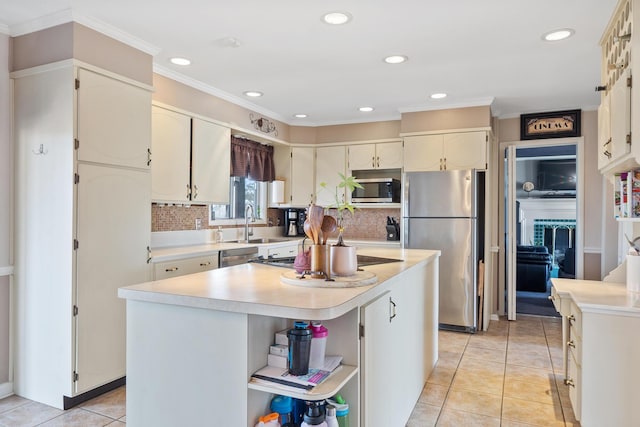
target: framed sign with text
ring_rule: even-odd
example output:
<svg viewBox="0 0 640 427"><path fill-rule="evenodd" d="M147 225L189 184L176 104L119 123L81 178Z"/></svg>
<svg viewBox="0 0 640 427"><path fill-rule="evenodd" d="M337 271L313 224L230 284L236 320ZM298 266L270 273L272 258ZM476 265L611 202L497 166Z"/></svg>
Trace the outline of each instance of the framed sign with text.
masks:
<svg viewBox="0 0 640 427"><path fill-rule="evenodd" d="M581 110L566 110L568 111L546 112L542 113L524 114L521 115L521 140L556 138L575 137L580 136L581 132L580 125Z"/></svg>

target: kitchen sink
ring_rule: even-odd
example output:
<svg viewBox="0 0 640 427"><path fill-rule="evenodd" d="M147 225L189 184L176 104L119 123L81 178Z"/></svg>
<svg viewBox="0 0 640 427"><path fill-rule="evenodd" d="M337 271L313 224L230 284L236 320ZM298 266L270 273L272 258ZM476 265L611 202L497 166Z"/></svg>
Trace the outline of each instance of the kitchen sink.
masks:
<svg viewBox="0 0 640 427"><path fill-rule="evenodd" d="M273 243L277 243L290 241L290 239L280 238L264 237L266 238L257 238L249 239L248 242L244 240L242 240L232 241L235 243L254 243L258 244Z"/></svg>

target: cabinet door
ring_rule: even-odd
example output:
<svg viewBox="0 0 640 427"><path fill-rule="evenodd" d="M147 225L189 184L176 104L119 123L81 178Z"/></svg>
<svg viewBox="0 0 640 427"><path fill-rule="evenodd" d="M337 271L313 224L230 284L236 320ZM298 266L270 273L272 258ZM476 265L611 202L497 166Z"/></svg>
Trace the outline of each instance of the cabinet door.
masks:
<svg viewBox="0 0 640 427"><path fill-rule="evenodd" d="M274 162L276 174L276 178L284 181L284 203L288 204L291 199L291 190L292 186L291 179L291 164L292 160L291 153L291 148L288 146L280 144L274 144ZM270 199L269 203L269 207L274 207L278 208L282 205L272 203Z"/></svg>
<svg viewBox="0 0 640 427"><path fill-rule="evenodd" d="M487 141L487 137L485 132L468 132L464 133L444 134L443 151L445 170L486 169L487 165L486 153Z"/></svg>
<svg viewBox="0 0 640 427"><path fill-rule="evenodd" d="M197 203L229 204L230 163L230 128L194 118L192 124L192 153L191 166L192 202Z"/></svg>
<svg viewBox="0 0 640 427"><path fill-rule="evenodd" d="M402 168L403 164L403 151L401 142L394 142L390 143L382 143L376 144L376 166L380 169L391 169Z"/></svg>
<svg viewBox="0 0 640 427"><path fill-rule="evenodd" d="M218 266L218 256L216 255L197 257L165 262L157 263L154 266L154 280L158 280L195 273L216 269Z"/></svg>
<svg viewBox="0 0 640 427"><path fill-rule="evenodd" d="M376 168L376 153L374 144L359 144L355 145L351 145L348 149L349 165L349 170L364 170Z"/></svg>
<svg viewBox="0 0 640 427"><path fill-rule="evenodd" d="M77 94L77 136L79 141L78 160L107 164L148 169L149 150L151 145L151 93L139 87L83 69L78 70L79 87Z"/></svg>
<svg viewBox="0 0 640 427"><path fill-rule="evenodd" d="M341 179L339 174L345 174L346 165L345 146L333 146L331 147L322 147L316 148L316 181L317 185L316 204L326 207L336 204L336 196L340 202L344 200L345 194L344 188L338 188ZM323 188L320 186L321 182L327 185Z"/></svg>
<svg viewBox="0 0 640 427"><path fill-rule="evenodd" d="M78 308L76 319L75 353L76 357L75 369L79 375L75 392L80 393L121 377L125 375L125 301L117 296L118 287L144 282L150 280L150 267L147 262L151 226L150 211L150 172L93 165L79 164L78 169L80 180L77 186L77 232L78 248L76 252L76 304Z"/></svg>
<svg viewBox="0 0 640 427"><path fill-rule="evenodd" d="M401 368L394 363L393 342L394 341L392 323L390 317L391 292L387 291L379 297L361 308L361 320L364 327L364 335L361 339L361 370L362 388L361 409L362 421L361 425L369 427L387 427L394 426L394 405L389 406L389 402L394 400L393 386L395 382L395 370Z"/></svg>
<svg viewBox="0 0 640 427"><path fill-rule="evenodd" d="M441 170L443 156L442 155L443 135L420 135L418 136L410 136L404 138L404 168L405 172L422 171L436 171Z"/></svg>
<svg viewBox="0 0 640 427"><path fill-rule="evenodd" d="M314 147L292 147L291 178L291 206L307 207L313 200L315 191L314 190Z"/></svg>
<svg viewBox="0 0 640 427"><path fill-rule="evenodd" d="M606 93L602 98L600 106L598 108L598 168L601 169L609 163L611 146L611 128L610 105L610 94Z"/></svg>
<svg viewBox="0 0 640 427"><path fill-rule="evenodd" d="M611 134L611 161L617 160L626 154L630 152L630 143L626 142L630 140L631 112L631 89L627 84L627 75L620 77L611 90L610 95L610 108L611 126L610 130Z"/></svg>
<svg viewBox="0 0 640 427"><path fill-rule="evenodd" d="M152 161L151 165L152 181L152 199L160 201L188 202L190 195L190 155L191 121L190 117L158 107L152 107Z"/></svg>

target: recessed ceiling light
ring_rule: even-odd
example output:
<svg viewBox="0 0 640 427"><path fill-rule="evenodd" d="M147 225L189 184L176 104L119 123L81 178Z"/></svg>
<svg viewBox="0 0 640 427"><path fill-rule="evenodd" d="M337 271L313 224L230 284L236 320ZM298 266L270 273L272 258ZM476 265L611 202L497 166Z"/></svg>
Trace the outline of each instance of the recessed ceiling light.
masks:
<svg viewBox="0 0 640 427"><path fill-rule="evenodd" d="M299 118L305 118L309 116L306 114L295 114L294 117Z"/></svg>
<svg viewBox="0 0 640 427"><path fill-rule="evenodd" d="M176 65L186 66L191 64L191 61L185 58L177 57L175 57L170 59L170 62Z"/></svg>
<svg viewBox="0 0 640 427"><path fill-rule="evenodd" d="M567 29L562 29L556 30L546 33L542 36L543 40L548 41L556 41L563 40L573 35L576 32L572 29L565 28Z"/></svg>
<svg viewBox="0 0 640 427"><path fill-rule="evenodd" d="M441 99L446 97L448 95L445 93L435 93L429 96L433 99Z"/></svg>
<svg viewBox="0 0 640 427"><path fill-rule="evenodd" d="M332 25L340 25L348 23L352 18L351 14L344 12L331 12L324 15L321 19L326 23Z"/></svg>
<svg viewBox="0 0 640 427"><path fill-rule="evenodd" d="M244 94L245 96L252 97L259 97L263 96L263 93L258 91L245 91Z"/></svg>
<svg viewBox="0 0 640 427"><path fill-rule="evenodd" d="M361 107L360 106L359 111L364 112L370 112L374 110L374 108L372 107Z"/></svg>
<svg viewBox="0 0 640 427"><path fill-rule="evenodd" d="M408 57L403 55L393 55L385 58L384 59L385 62L389 64L399 64L404 62L408 60Z"/></svg>

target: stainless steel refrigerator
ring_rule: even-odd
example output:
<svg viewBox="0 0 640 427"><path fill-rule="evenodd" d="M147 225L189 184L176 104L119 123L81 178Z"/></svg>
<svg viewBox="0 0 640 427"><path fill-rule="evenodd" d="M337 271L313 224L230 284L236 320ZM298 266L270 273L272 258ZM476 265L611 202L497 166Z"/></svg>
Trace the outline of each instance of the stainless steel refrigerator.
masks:
<svg viewBox="0 0 640 427"><path fill-rule="evenodd" d="M403 248L436 249L442 250L439 265L439 318L440 328L475 332L477 328L477 303L478 263L483 254L484 173L473 170L462 170L458 171L412 172L404 174L403 209Z"/></svg>

